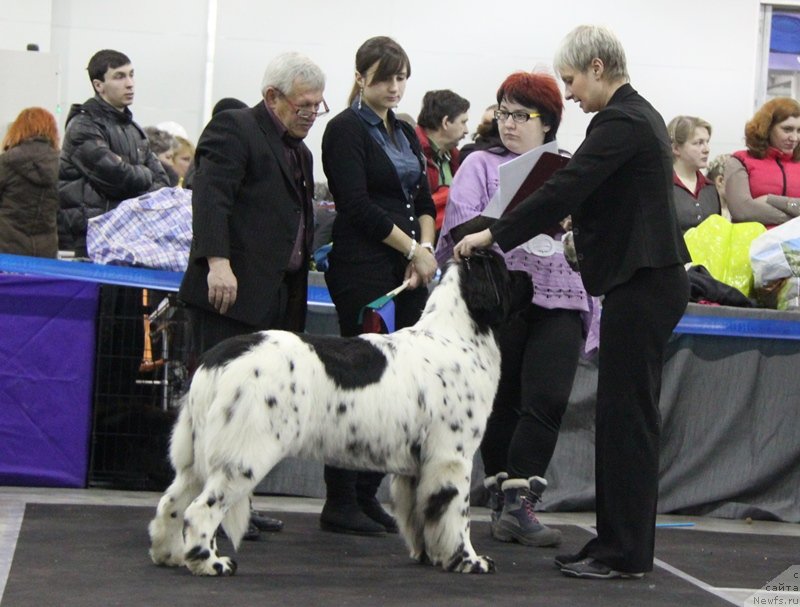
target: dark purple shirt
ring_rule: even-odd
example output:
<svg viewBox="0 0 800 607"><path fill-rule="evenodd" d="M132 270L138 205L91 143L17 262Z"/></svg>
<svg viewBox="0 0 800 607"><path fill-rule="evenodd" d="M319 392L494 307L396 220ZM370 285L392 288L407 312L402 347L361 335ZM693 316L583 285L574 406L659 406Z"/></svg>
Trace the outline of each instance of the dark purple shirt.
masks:
<svg viewBox="0 0 800 607"><path fill-rule="evenodd" d="M310 202L307 198L307 190L299 147L303 140L291 136L285 126L269 106L264 102L269 115L272 120L281 139L286 160L293 178L293 182L302 202L300 206L300 219L294 244L287 268L287 272L295 272L303 268L303 256L306 237L305 231L306 211L306 205Z"/></svg>

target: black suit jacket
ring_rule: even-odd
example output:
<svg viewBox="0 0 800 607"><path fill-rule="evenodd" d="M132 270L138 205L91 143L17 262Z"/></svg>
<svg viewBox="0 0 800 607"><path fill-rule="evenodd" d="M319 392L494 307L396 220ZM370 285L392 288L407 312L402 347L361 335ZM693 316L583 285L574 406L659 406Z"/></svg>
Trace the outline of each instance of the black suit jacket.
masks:
<svg viewBox="0 0 800 607"><path fill-rule="evenodd" d="M596 114L588 126L586 138L566 167L556 172L552 178L511 212L496 222L490 229L495 240L505 252L526 241L568 215L572 214L574 238L584 284L589 294L600 295L625 282L640 268L657 268L688 262L689 256L677 222L673 197L673 170L670 140L663 120L659 113L627 83L616 91L605 108Z"/></svg>
<svg viewBox="0 0 800 607"><path fill-rule="evenodd" d="M305 206L305 257L310 256L313 233L313 210L310 203L313 193L312 156L305 144L300 145L306 191L300 192L295 185L279 134L263 102L254 107L222 112L213 117L201 135L195 157L196 169L193 188L193 239L189 264L178 295L184 302L214 312L208 301L208 256L229 258L238 283L237 301L225 315L258 328L272 328L279 322L279 292L298 231L301 211ZM289 328L303 330L308 274L302 269L298 280L291 281L294 286L289 298L295 305L287 314L295 320Z"/></svg>

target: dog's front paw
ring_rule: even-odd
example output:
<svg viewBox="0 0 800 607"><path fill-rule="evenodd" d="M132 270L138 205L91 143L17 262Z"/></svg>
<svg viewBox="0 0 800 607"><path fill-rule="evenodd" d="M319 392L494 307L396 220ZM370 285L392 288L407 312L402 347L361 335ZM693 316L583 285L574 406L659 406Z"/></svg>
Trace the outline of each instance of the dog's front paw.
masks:
<svg viewBox="0 0 800 607"><path fill-rule="evenodd" d="M495 565L493 559L487 556L482 556L478 555L473 558L466 558L456 565L452 570L461 573L495 573Z"/></svg>
<svg viewBox="0 0 800 607"><path fill-rule="evenodd" d="M194 575L207 576L230 576L234 575L237 569L237 562L228 557L219 557L201 561L186 561L187 566Z"/></svg>
<svg viewBox="0 0 800 607"><path fill-rule="evenodd" d="M237 565L236 561L228 557L220 557L211 563L211 566L217 576L230 576L234 575L237 569Z"/></svg>
<svg viewBox="0 0 800 607"><path fill-rule="evenodd" d="M228 557L220 557L206 549L201 549L197 547L186 554L186 565L194 575L209 576L229 576L234 575L237 569L236 561Z"/></svg>

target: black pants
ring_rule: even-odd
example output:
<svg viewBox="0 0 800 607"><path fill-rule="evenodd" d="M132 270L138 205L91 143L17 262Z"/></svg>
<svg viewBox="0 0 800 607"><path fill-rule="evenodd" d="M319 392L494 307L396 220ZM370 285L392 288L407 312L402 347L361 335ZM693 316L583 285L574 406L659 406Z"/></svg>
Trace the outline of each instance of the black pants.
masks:
<svg viewBox="0 0 800 607"><path fill-rule="evenodd" d="M226 339L263 330L278 329L299 332L304 330L307 290L294 287L296 281L305 279L298 271L292 274L286 273L278 294L278 305L274 317L261 325L253 325L204 309L190 305L186 306L188 323L187 356L187 367L191 375L196 370L201 354ZM296 298L303 297L302 301L292 301L292 292Z"/></svg>
<svg viewBox="0 0 800 607"><path fill-rule="evenodd" d="M336 290L334 280L328 279L331 296L337 311L341 337L352 337L363 333L362 325L358 320L359 314L364 306L398 286L402 281L394 283L390 280L386 280L381 284L371 285L361 288L356 284L347 285ZM426 303L428 293L427 288L423 286L413 290L401 292L394 300L395 306L395 328L399 329L414 325L420 317Z"/></svg>
<svg viewBox="0 0 800 607"><path fill-rule="evenodd" d="M481 453L487 477L506 471L510 478L528 478L535 475L544 476L555 449L562 418L567 405L577 367L582 341L582 321L580 311L560 309L547 309L531 304L525 314L502 327L499 338L502 359L500 383L481 446Z"/></svg>
<svg viewBox="0 0 800 607"><path fill-rule="evenodd" d="M352 268L348 270L337 268L326 273L326 280L339 318L340 334L344 337L352 337L363 333L362 326L358 321L359 313L364 306L398 286L402 281L402 271L398 277L397 272L379 272L372 268L366 268L362 271ZM385 474L378 472L354 471L325 465L324 474L326 489L326 497L328 501L341 503L352 502L357 498L367 500L375 496ZM400 293L395 299L395 327L398 329L413 325L420 317L427 299L428 291L424 286L413 290Z"/></svg>
<svg viewBox="0 0 800 607"><path fill-rule="evenodd" d="M261 328L193 306L186 306L186 313L188 324L187 355L187 367L191 376L198 366L201 355L208 350L226 339L255 332Z"/></svg>
<svg viewBox="0 0 800 607"><path fill-rule="evenodd" d="M660 269L647 268L639 270L630 280L607 293L604 300L601 322L596 421L596 497L597 537L584 546L583 555L595 558L616 570L628 572L652 571L658 489L660 418L659 402L665 347L688 302L689 286L684 267L677 265Z"/></svg>

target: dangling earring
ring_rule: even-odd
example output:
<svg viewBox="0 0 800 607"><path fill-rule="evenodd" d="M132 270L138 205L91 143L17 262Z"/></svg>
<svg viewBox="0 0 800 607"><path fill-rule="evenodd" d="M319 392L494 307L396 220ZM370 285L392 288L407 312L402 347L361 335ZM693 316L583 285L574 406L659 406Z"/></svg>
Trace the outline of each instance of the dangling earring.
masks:
<svg viewBox="0 0 800 607"><path fill-rule="evenodd" d="M362 109L362 97L363 89L364 88L360 89L358 97L358 106L357 104L358 110L360 110Z"/></svg>

